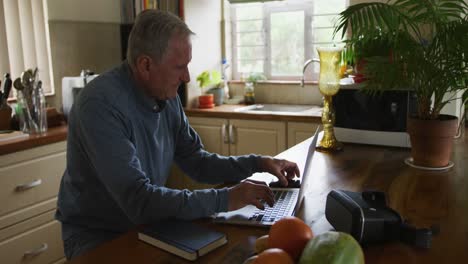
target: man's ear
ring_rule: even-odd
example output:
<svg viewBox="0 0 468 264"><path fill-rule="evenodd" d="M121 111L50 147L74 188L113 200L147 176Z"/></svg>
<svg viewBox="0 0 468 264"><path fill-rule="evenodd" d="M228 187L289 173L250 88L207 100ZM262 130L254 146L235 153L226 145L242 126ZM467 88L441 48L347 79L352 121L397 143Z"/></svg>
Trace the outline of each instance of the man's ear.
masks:
<svg viewBox="0 0 468 264"><path fill-rule="evenodd" d="M143 55L141 55L137 57L136 62L136 68L139 75L142 80L148 81L150 77L150 70L152 62L151 58L149 56Z"/></svg>

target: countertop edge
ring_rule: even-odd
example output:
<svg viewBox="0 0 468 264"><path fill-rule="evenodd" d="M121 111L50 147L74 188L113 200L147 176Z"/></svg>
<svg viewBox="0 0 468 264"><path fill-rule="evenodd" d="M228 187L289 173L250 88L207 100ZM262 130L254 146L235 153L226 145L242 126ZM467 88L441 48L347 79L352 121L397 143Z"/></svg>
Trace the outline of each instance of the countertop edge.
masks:
<svg viewBox="0 0 468 264"><path fill-rule="evenodd" d="M45 145L58 142L63 141L67 139L67 135L68 129L67 125L63 125L58 127L49 128L46 134L42 135L30 135L27 137L21 138L17 138L0 142L0 155L4 155Z"/></svg>
<svg viewBox="0 0 468 264"><path fill-rule="evenodd" d="M262 113L240 112L235 111L236 108L245 107L245 105L224 105L209 109L187 108L184 109L186 115L190 117L201 117L216 118L239 119L255 120L274 121L301 122L321 122L321 116L309 114L298 114L292 113L288 114L282 113L273 114L269 113Z"/></svg>

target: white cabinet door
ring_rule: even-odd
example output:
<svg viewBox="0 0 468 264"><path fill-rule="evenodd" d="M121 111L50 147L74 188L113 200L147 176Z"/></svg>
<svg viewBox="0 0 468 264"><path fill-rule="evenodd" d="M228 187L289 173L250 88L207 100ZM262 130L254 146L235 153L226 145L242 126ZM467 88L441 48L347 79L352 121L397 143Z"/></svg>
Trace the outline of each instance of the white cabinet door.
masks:
<svg viewBox="0 0 468 264"><path fill-rule="evenodd" d="M230 155L241 155L254 153L255 154L275 156L286 149L286 126L285 122L275 121L240 120L236 119L231 119L229 123L231 129L230 138L231 138L230 151Z"/></svg>
<svg viewBox="0 0 468 264"><path fill-rule="evenodd" d="M295 145L313 136L313 135L320 123L316 123L312 122L308 123L302 122L288 122L288 148L290 148Z"/></svg>
<svg viewBox="0 0 468 264"><path fill-rule="evenodd" d="M228 119L216 118L190 117L189 120L190 124L193 128L199 135L201 138L205 148L207 151L223 155L229 155L229 147L227 131Z"/></svg>

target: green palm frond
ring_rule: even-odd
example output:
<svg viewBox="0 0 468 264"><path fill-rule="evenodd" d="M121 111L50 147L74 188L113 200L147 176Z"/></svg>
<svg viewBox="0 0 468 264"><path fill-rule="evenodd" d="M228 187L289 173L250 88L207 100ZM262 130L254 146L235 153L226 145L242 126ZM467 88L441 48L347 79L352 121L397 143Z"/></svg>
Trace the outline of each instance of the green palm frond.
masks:
<svg viewBox="0 0 468 264"><path fill-rule="evenodd" d="M340 17L334 31L334 36L341 31L343 39L350 25L352 29L351 34L351 39L357 39L366 36L366 38L371 38L382 32L389 32L393 34L398 33L401 29L414 35L419 36L419 30L415 22L398 8L394 6L384 3L376 2L372 3L364 3L351 6L341 13L340 12Z"/></svg>
<svg viewBox="0 0 468 264"><path fill-rule="evenodd" d="M468 26L468 4L463 0L391 0L385 3L378 2L357 4L349 7L341 13L334 32L334 36L341 32L343 38L348 33L347 45L354 49L355 59L359 61L366 61L363 72L367 80L365 84L365 90L371 93L377 93L390 89L399 89L414 90L419 104L419 117L429 119L437 118L443 106L452 100L445 97L447 92L464 91L464 97L468 97Z"/></svg>

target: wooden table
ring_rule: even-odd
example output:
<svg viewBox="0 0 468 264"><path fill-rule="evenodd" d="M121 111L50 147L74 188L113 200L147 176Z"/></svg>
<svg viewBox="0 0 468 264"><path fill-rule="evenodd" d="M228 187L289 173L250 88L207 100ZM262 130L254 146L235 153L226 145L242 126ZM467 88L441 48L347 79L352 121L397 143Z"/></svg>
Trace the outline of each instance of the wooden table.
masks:
<svg viewBox="0 0 468 264"><path fill-rule="evenodd" d="M466 137L456 140L452 160L456 163L453 168L445 172L431 172L414 169L404 164L403 160L410 155L408 149L346 144L344 151L336 154L315 153L304 201L298 216L311 226L315 234L321 233L331 228L324 215L326 197L329 191L336 188L357 191L368 189L384 191L391 207L399 212L404 219L419 227L440 226L440 233L433 238L432 248L428 250L417 250L404 244L395 242L381 245L368 246L364 248L366 263L465 263L468 259L468 180L465 172L468 168L468 142ZM70 263L185 263L184 260L137 240L136 232L131 231L75 259ZM200 223L228 235L229 243L199 259L197 263L240 263L253 253L253 246L256 238L267 233L269 229L214 224L207 220L201 220ZM278 157L296 161L302 169L310 139L282 153ZM256 178L265 177L260 174Z"/></svg>

